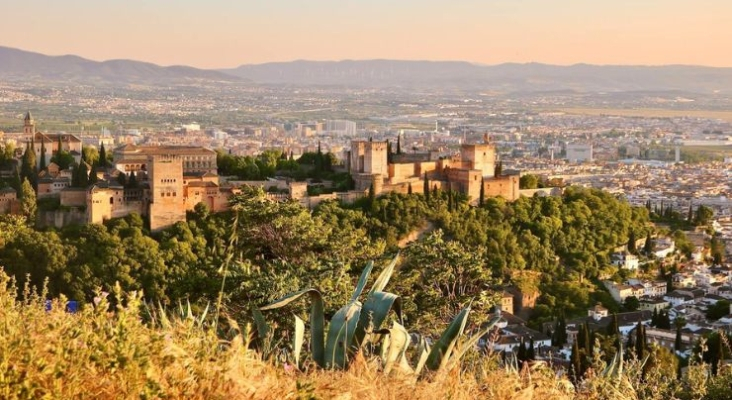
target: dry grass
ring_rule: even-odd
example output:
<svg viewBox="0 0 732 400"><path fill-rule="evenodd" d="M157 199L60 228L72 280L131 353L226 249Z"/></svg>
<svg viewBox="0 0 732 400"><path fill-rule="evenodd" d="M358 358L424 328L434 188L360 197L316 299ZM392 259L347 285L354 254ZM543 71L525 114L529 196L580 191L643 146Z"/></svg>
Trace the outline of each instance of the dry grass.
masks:
<svg viewBox="0 0 732 400"><path fill-rule="evenodd" d="M106 298L100 298L97 306L88 306L76 314L65 313L62 300L54 302L51 310L47 312L43 296L26 291L24 300L16 299L14 286L6 275L0 272L0 399L154 399L345 399L539 399L546 400L571 398L573 388L565 381L557 379L549 368L539 366L522 372L510 372L487 362L472 368L456 368L420 382L408 375L384 375L375 363L358 356L348 371L295 371L263 362L257 353L249 349L247 335L240 332L232 321L228 340L222 340L213 329L195 318L156 319L151 322L141 320L144 306L135 294L127 296L124 307L117 307L112 313Z"/></svg>

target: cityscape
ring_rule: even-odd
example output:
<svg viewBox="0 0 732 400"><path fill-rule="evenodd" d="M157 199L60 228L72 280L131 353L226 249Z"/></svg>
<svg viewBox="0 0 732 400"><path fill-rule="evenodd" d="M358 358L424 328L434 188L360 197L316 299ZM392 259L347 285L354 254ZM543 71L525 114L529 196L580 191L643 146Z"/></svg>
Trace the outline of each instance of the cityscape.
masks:
<svg viewBox="0 0 732 400"><path fill-rule="evenodd" d="M197 46L209 39L221 40L213 26L190 44L190 64L138 41L110 60L90 41L80 41L78 56L23 49L19 37L0 44L0 304L0 398L361 398L732 399L732 60L684 47L659 59L638 56L658 42L627 43L628 60L599 45L606 38L582 22L590 45L571 53L573 41L565 41L555 56L542 52L539 38L522 52L460 53L440 38L478 39L453 31L436 36L416 25L403 57L386 41L380 54L376 34L359 39L359 54L334 37L328 54L314 44L320 28L299 32L313 57L299 60L300 50L250 19L249 24L272 35L269 52L246 46L249 58L218 52L219 61ZM261 6L262 16L277 11L286 22L281 34L295 40L300 21L280 6ZM39 33L26 37L36 50L60 45ZM139 26L161 41L175 39L154 30L144 17ZM435 56L417 51L431 39ZM587 17L607 27L589 5ZM477 18L456 5L467 22ZM684 32L698 41L694 25ZM629 5L604 10L613 15ZM474 61L454 61L453 53Z"/></svg>

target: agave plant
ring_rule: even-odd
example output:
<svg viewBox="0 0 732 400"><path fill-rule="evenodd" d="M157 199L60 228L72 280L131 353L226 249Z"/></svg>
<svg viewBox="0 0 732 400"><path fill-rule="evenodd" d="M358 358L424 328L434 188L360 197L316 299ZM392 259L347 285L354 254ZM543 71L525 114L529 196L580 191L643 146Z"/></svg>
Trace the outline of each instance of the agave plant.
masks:
<svg viewBox="0 0 732 400"><path fill-rule="evenodd" d="M380 355L384 370L387 374L396 367L420 375L424 370L436 371L460 359L469 349L474 347L480 338L489 332L499 319L495 317L484 329L458 345L458 341L464 332L470 310L470 304L459 313L440 337L431 347L422 336L416 346L416 354L412 368L405 354L411 343L410 334L403 325L401 297L384 290L390 279L398 259L398 254L380 274L367 294L365 302L361 303L359 299L362 295L373 267L373 261L369 262L364 269L349 302L338 310L331 319L326 333L324 313L324 301L322 295L318 290L311 288L290 294L253 312L258 334L263 341L270 335L271 331L261 312L281 308L307 295L311 299L310 321L311 336L310 343L311 357L319 367L327 369L346 369L353 355L368 344L381 349ZM295 332L293 342L293 356L295 363L299 363L301 351L304 341L305 323L295 315ZM382 328L392 309L397 316L388 329Z"/></svg>

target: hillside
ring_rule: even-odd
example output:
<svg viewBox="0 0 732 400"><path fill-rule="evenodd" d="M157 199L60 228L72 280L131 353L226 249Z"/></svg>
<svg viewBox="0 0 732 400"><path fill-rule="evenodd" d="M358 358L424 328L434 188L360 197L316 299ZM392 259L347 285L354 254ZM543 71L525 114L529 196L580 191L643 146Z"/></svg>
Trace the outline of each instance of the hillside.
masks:
<svg viewBox="0 0 732 400"><path fill-rule="evenodd" d="M700 93L732 92L732 68L719 68L688 66L604 66L581 64L569 66L559 66L534 63L524 64L503 64L492 66L450 61L413 61L375 60L326 62L300 61L246 65L221 71L260 83L304 85L340 85L374 87L426 87L430 88L492 90L508 92L525 92L570 90L583 92L609 91L676 91Z"/></svg>
<svg viewBox="0 0 732 400"><path fill-rule="evenodd" d="M140 84L170 84L203 81L239 81L240 79L217 71L203 70L185 66L175 66L163 67L150 63L128 60L113 60L98 62L72 55L56 56L51 56L0 46L0 79L60 82L75 82L115 84L135 83Z"/></svg>

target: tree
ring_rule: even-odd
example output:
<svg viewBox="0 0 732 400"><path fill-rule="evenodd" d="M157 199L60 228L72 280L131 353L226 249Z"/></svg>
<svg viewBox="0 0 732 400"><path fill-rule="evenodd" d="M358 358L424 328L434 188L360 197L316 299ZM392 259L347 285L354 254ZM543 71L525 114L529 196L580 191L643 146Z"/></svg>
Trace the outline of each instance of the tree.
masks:
<svg viewBox="0 0 732 400"><path fill-rule="evenodd" d="M710 251L712 258L713 263L716 265L721 265L724 263L726 250L724 242L717 236L719 235L714 235L710 242Z"/></svg>
<svg viewBox="0 0 732 400"><path fill-rule="evenodd" d="M125 173L120 171L117 177L117 181L120 185L125 186L126 186L127 181L127 177Z"/></svg>
<svg viewBox="0 0 732 400"><path fill-rule="evenodd" d="M127 182L127 187L130 188L137 188L138 186L138 184L135 172L133 171L132 171L129 176L129 178Z"/></svg>
<svg viewBox="0 0 732 400"><path fill-rule="evenodd" d="M624 301L623 305L626 311L634 311L638 310L639 306L640 306L638 297L633 296L628 296Z"/></svg>
<svg viewBox="0 0 732 400"><path fill-rule="evenodd" d="M567 335L565 318L563 312L558 319L554 332L554 335L552 339L552 345L556 347L562 347L566 344L567 340Z"/></svg>
<svg viewBox="0 0 732 400"><path fill-rule="evenodd" d="M691 202L690 202L688 210L687 218L687 222L690 224L692 223L693 219L693 207Z"/></svg>
<svg viewBox="0 0 732 400"><path fill-rule="evenodd" d="M658 318L658 323L657 327L660 329L664 329L668 330L671 329L671 325L670 318L667 312L665 311L661 311Z"/></svg>
<svg viewBox="0 0 732 400"><path fill-rule="evenodd" d="M706 317L711 320L717 320L721 318L730 314L730 301L726 300L719 300L713 305L708 308L706 313Z"/></svg>
<svg viewBox="0 0 732 400"><path fill-rule="evenodd" d="M643 359L647 349L645 332L645 328L641 322L642 321L638 321L635 330L635 349L636 357L641 360Z"/></svg>
<svg viewBox="0 0 732 400"><path fill-rule="evenodd" d="M426 171L424 174L424 182L423 191L425 198L425 199L428 203L430 200L429 180L428 179Z"/></svg>
<svg viewBox="0 0 732 400"><path fill-rule="evenodd" d="M714 213L712 209L704 205L699 205L696 210L694 221L694 225L699 226L709 225L714 215Z"/></svg>
<svg viewBox="0 0 732 400"><path fill-rule="evenodd" d="M534 359L535 361L535 347L533 338L531 338L529 343L529 347L527 353L527 360L533 361Z"/></svg>
<svg viewBox="0 0 732 400"><path fill-rule="evenodd" d="M89 173L89 177L88 182L89 184L93 184L98 182L97 164L92 164L91 169Z"/></svg>
<svg viewBox="0 0 732 400"><path fill-rule="evenodd" d="M583 373L581 365L581 357L577 342L574 340L572 347L570 358L571 371L571 375L572 381L576 384L581 381L584 374Z"/></svg>
<svg viewBox="0 0 732 400"><path fill-rule="evenodd" d="M107 166L107 157L105 148L104 144L101 144L99 152L98 165L102 168L106 168Z"/></svg>
<svg viewBox="0 0 732 400"><path fill-rule="evenodd" d="M21 213L25 216L27 220L30 224L34 224L36 219L37 205L36 194L28 179L29 178L25 178L22 184L20 194L20 205Z"/></svg>
<svg viewBox="0 0 732 400"><path fill-rule="evenodd" d="M653 240L651 236L651 232L648 232L644 246L644 253L648 256L649 256L653 253L654 249L654 244Z"/></svg>
<svg viewBox="0 0 732 400"><path fill-rule="evenodd" d="M499 177L502 175L503 164L502 166L502 161L500 161L496 164L494 176Z"/></svg>
<svg viewBox="0 0 732 400"><path fill-rule="evenodd" d="M682 335L681 328L682 327L678 326L676 328L676 335L675 339L674 350L678 352L683 351Z"/></svg>
<svg viewBox="0 0 732 400"><path fill-rule="evenodd" d="M45 139L44 141L42 137L41 142L41 148L40 153L41 151L40 157L41 157L39 161L39 170L42 171L46 169L46 158Z"/></svg>
<svg viewBox="0 0 732 400"><path fill-rule="evenodd" d="M408 193L409 195L413 194L413 191L411 181L408 185Z"/></svg>
<svg viewBox="0 0 732 400"><path fill-rule="evenodd" d="M634 230L631 230L629 236L627 247L630 254L637 254L636 241L637 241Z"/></svg>
<svg viewBox="0 0 732 400"><path fill-rule="evenodd" d="M481 207L484 205L485 201L485 193L484 182L484 178L481 178L481 183L479 197L479 206Z"/></svg>
<svg viewBox="0 0 732 400"><path fill-rule="evenodd" d="M20 176L22 180L28 179L32 186L35 187L37 178L36 169L37 168L36 161L36 156L34 150L34 144L32 140L27 144L22 160Z"/></svg>
<svg viewBox="0 0 732 400"><path fill-rule="evenodd" d="M519 181L520 189L534 189L538 188L539 180L537 176L532 174L527 174L522 176L521 176Z"/></svg>
<svg viewBox="0 0 732 400"><path fill-rule="evenodd" d="M401 149L401 134L398 134L397 141L396 150L396 154L398 155L402 154Z"/></svg>

